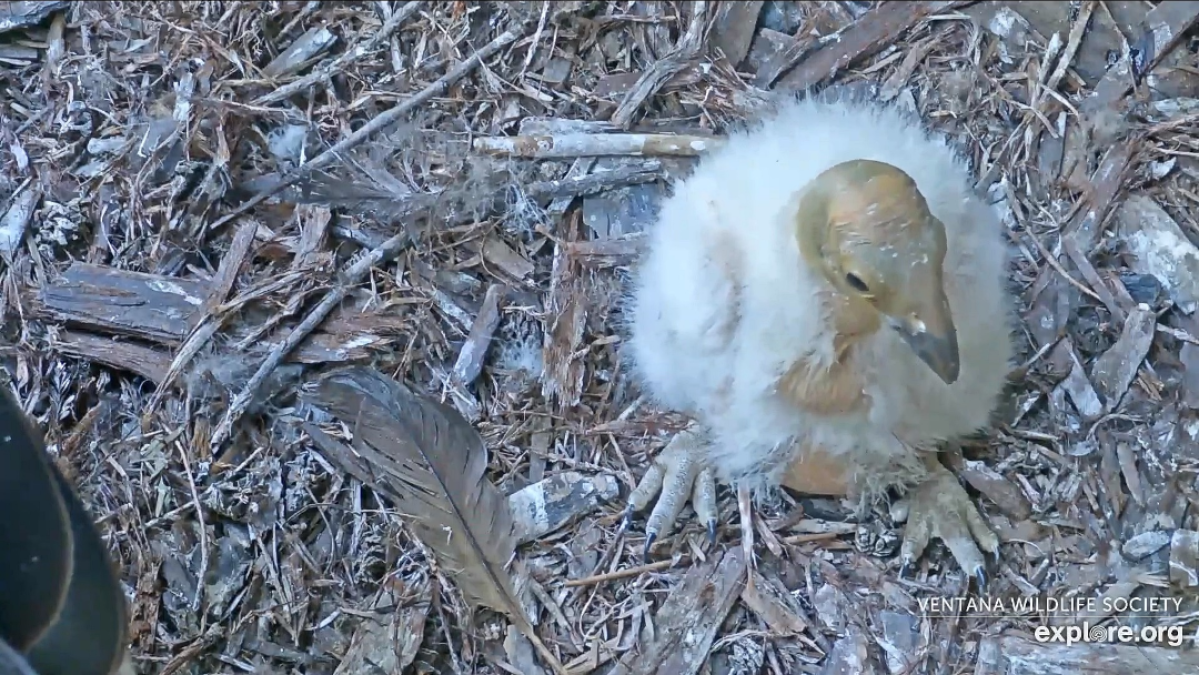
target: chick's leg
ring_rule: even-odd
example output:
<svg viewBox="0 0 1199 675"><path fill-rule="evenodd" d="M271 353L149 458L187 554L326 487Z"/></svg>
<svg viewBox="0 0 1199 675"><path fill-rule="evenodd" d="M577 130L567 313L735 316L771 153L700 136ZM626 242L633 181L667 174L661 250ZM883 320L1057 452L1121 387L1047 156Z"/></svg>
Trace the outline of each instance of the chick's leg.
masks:
<svg viewBox="0 0 1199 675"><path fill-rule="evenodd" d="M979 547L994 556L999 551L999 540L982 518L968 495L951 472L943 466L934 454L923 458L930 474L910 495L907 524L901 549L902 573L921 556L932 537L943 540L962 569L976 576L981 591L986 585L985 561Z"/></svg>
<svg viewBox="0 0 1199 675"><path fill-rule="evenodd" d="M691 428L678 433L657 457L628 499L623 526L626 530L634 512L644 509L655 495L660 495L647 521L644 553L646 556L660 533L668 532L689 496L697 516L706 526L709 540L714 542L716 534L716 513L715 482L711 471L702 466L706 439L698 429Z"/></svg>

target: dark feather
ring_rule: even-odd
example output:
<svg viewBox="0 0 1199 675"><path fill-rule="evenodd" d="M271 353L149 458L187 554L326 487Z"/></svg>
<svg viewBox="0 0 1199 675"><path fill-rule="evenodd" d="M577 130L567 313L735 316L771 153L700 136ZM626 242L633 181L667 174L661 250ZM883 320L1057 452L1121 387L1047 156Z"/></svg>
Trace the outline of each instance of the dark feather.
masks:
<svg viewBox="0 0 1199 675"><path fill-rule="evenodd" d="M507 615L559 674L565 670L536 635L516 593L511 575L504 569L517 544L507 500L486 477L488 454L480 435L457 411L413 390L373 369L353 366L327 373L304 398L340 419L353 434L353 454L310 423L304 427L329 460L392 499L422 542L434 552L445 571L452 573L461 592L472 604L486 606Z"/></svg>

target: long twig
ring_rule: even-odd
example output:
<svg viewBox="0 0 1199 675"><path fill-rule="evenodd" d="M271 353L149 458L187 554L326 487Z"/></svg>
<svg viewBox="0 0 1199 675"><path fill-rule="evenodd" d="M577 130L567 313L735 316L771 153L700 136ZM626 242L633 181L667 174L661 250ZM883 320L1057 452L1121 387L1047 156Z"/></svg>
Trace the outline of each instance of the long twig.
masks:
<svg viewBox="0 0 1199 675"><path fill-rule="evenodd" d="M229 438L233 426L249 406L258 389L285 357L306 338L346 296L350 288L358 283L372 267L395 256L407 244L409 233L400 232L349 266L343 273L341 281L285 339L271 351L243 389L236 395L213 432L210 446L215 450ZM449 87L481 64L485 59L516 40L523 34L527 24L522 24L497 37L469 58L408 100L372 120L358 131L316 157L301 170L294 172L275 186L257 195L217 222L214 227L222 225L300 179L311 170L325 166L340 154L363 142L375 132L396 122L419 105L446 91Z"/></svg>
<svg viewBox="0 0 1199 675"><path fill-rule="evenodd" d="M282 178L279 182L265 189L213 223L210 230L217 230L281 191L310 175L312 171L326 167L342 154L364 142L377 132L398 122L419 106L444 93L456 82L479 66L484 60L517 40L524 34L527 24L523 24L504 32L467 59L415 95L373 119L357 131Z"/></svg>
<svg viewBox="0 0 1199 675"><path fill-rule="evenodd" d="M206 578L209 564L209 550L204 512L197 487L194 473L188 459L188 454L184 449L177 436L169 441L177 450L187 478L195 516L198 524L198 532L200 551L199 571L201 579ZM204 596L205 583L197 583L190 607L193 612L198 611Z"/></svg>
<svg viewBox="0 0 1199 675"><path fill-rule="evenodd" d="M211 436L211 448L216 449L228 439L233 425L245 411L260 386L282 362L284 358L308 336L345 298L352 287L359 283L371 268L394 257L402 250L409 240L410 232L404 231L392 237L350 265L342 274L339 282L286 338L271 351L243 389L233 400Z"/></svg>
<svg viewBox="0 0 1199 675"><path fill-rule="evenodd" d="M511 137L482 137L474 139L473 146L475 151L490 154L542 159L561 159L588 156L698 156L723 145L726 139L720 137L674 134L615 133L605 134L572 133L556 135L526 135Z"/></svg>
<svg viewBox="0 0 1199 675"><path fill-rule="evenodd" d="M678 561L666 560L641 565L578 579L569 579L564 582L564 587L575 587L593 585L636 576L647 573L662 571L677 566L681 567L689 565L691 561L689 557L685 556Z"/></svg>

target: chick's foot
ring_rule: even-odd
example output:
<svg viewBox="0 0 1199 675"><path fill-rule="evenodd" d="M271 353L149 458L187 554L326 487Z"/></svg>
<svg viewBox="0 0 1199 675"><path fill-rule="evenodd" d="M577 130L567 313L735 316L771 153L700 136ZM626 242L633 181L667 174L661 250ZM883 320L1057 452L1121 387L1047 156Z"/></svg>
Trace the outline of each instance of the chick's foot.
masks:
<svg viewBox="0 0 1199 675"><path fill-rule="evenodd" d="M908 515L904 538L901 548L901 575L922 555L931 538L936 537L945 543L962 569L975 576L981 592L986 586L985 560L979 548L997 557L1000 541L983 519L969 496L954 476L934 456L925 461L930 471L928 478L913 490L908 501Z"/></svg>
<svg viewBox="0 0 1199 675"><path fill-rule="evenodd" d="M715 542L717 515L714 477L710 470L702 466L706 439L698 430L692 428L678 433L656 458L628 499L622 528L627 529L634 512L643 510L656 495L660 495L650 514L645 528L646 538L643 555L647 557L652 545L659 535L668 532L689 497L698 519L706 525L709 540Z"/></svg>

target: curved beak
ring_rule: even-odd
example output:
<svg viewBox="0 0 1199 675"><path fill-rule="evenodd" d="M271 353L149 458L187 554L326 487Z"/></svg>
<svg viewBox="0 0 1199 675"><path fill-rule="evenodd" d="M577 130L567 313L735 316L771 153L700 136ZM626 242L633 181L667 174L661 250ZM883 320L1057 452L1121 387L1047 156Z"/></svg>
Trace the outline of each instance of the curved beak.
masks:
<svg viewBox="0 0 1199 675"><path fill-rule="evenodd" d="M947 300L942 296L926 310L897 321L895 327L908 345L923 362L947 384L953 384L958 379L960 372L960 359L956 331L949 309Z"/></svg>

